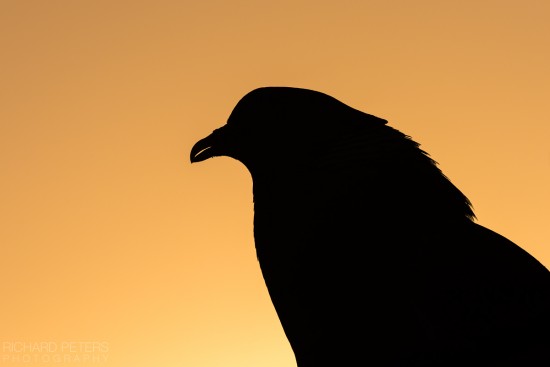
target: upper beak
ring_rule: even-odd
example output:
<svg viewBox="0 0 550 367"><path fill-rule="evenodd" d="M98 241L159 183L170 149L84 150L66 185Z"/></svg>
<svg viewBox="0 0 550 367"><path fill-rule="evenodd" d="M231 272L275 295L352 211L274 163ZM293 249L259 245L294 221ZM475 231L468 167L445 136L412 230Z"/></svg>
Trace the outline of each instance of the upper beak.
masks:
<svg viewBox="0 0 550 367"><path fill-rule="evenodd" d="M200 140L192 147L190 155L190 159L191 163L203 161L209 158L223 154L220 150L223 138L221 132L222 127L221 129L214 130L214 132L208 136Z"/></svg>

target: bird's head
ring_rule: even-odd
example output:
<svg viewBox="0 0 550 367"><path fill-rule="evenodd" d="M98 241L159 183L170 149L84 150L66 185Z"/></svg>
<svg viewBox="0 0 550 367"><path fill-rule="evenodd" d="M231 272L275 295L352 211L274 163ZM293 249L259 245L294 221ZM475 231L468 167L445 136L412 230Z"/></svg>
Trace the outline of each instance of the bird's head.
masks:
<svg viewBox="0 0 550 367"><path fill-rule="evenodd" d="M239 101L230 115L226 124L195 144L191 151L191 162L199 162L215 156L229 156L241 162L249 169L254 182L260 179L264 182L280 182L281 177L301 178L306 184L339 177L346 182L360 185L363 191L393 193L384 197L384 205L391 207L387 200L393 201L395 207L406 207L420 215L446 212L473 219L474 215L469 200L448 179L439 169L434 161L408 136L386 125L387 121L355 109L326 94L310 90L286 87L265 87L251 91Z"/></svg>
<svg viewBox="0 0 550 367"><path fill-rule="evenodd" d="M191 162L199 162L215 156L227 156L241 161L253 174L262 170L273 170L279 167L300 166L319 150L325 146L327 141L340 134L353 134L355 129L363 129L366 125L383 125L387 121L352 108L332 97L316 91L289 87L263 87L250 92L239 101L230 115L226 124L195 144L191 151Z"/></svg>

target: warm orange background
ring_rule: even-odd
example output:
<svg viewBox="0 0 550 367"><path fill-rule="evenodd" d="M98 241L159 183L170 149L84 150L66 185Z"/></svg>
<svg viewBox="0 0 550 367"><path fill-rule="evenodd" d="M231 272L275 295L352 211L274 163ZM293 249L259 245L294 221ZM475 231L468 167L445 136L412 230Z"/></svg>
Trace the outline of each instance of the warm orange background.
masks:
<svg viewBox="0 0 550 367"><path fill-rule="evenodd" d="M225 122L234 104L249 90L264 85L286 85L321 90L357 108L390 120L390 125L413 136L439 162L442 169L473 202L479 222L515 241L549 267L550 263L550 21L550 1L486 1L162 1L1 0L0 5L0 239L1 247L0 342L73 341L108 342L108 366L215 367L294 367L293 356L271 304L256 261L252 233L251 178L242 165L225 157L190 166L188 158L192 144ZM1 361L0 366L23 366L23 362ZM100 365L75 361L64 366ZM56 363L34 362L25 364L50 366Z"/></svg>

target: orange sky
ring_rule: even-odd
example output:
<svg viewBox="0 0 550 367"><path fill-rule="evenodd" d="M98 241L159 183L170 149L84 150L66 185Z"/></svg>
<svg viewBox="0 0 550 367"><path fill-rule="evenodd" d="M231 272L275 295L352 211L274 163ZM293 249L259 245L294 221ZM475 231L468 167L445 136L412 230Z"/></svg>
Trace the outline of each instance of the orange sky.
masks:
<svg viewBox="0 0 550 367"><path fill-rule="evenodd" d="M320 90L364 111L388 119L391 125L418 140L456 185L471 199L480 223L508 237L550 267L550 125L548 107L550 92L550 3L546 1L287 1L55 1L5 0L0 3L0 184L1 248L0 365L5 366L87 366L292 367L296 364L267 294L255 256L252 233L251 177L242 165L225 157L191 166L187 158L192 144L224 123L235 103L249 90L266 85L286 85ZM85 361L89 344L67 349L73 342L99 343L104 349L96 353L107 362ZM17 345L48 341L49 349L21 353ZM60 364L52 360L56 354L72 360Z"/></svg>

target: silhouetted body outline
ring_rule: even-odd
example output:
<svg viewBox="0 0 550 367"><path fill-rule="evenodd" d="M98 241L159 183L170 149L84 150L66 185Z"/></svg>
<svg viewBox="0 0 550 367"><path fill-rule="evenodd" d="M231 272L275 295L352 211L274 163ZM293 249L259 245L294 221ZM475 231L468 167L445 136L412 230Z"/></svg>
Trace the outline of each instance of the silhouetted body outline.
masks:
<svg viewBox="0 0 550 367"><path fill-rule="evenodd" d="M387 125L387 121L354 109L323 93L305 89L285 87L264 87L252 91L242 98L231 113L227 124L195 144L191 151L191 162L199 162L211 157L225 155L241 161L252 174L254 199L254 235L258 259L273 303L300 367L349 365L400 366L550 366L550 272L529 254L507 239L473 221L475 217L469 201L441 172L434 161L409 137Z"/></svg>

